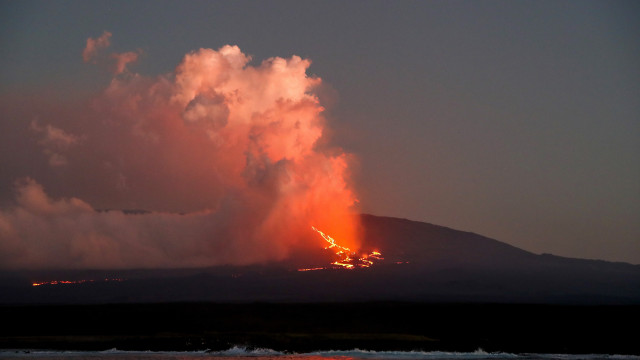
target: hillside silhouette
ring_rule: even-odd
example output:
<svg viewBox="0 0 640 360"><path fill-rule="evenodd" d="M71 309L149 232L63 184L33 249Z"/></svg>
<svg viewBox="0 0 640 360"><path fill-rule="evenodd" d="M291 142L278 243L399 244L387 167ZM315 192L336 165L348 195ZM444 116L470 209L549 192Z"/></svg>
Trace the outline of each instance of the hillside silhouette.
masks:
<svg viewBox="0 0 640 360"><path fill-rule="evenodd" d="M384 258L369 268L351 270L331 268L328 251L320 249L311 266L325 265L325 269L301 272L296 269L309 258L295 256L282 262L249 266L224 266L202 269L51 271L7 272L0 274L0 303L9 304L38 303L108 303L192 301L247 302L391 301L591 304L640 304L640 266L606 261L568 258L546 254L538 255L481 235L416 221L389 217L361 215L365 233L363 251L380 250ZM55 280L94 279L98 281L74 284L31 286L32 282ZM127 281L101 281L105 278L119 278Z"/></svg>

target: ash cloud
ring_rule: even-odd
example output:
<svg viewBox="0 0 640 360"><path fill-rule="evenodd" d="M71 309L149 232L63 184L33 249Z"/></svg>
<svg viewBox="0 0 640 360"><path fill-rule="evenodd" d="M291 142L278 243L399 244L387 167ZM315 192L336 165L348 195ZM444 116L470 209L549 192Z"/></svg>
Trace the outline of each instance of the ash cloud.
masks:
<svg viewBox="0 0 640 360"><path fill-rule="evenodd" d="M49 159L49 165L53 167L67 165L68 161L64 154L67 151L78 143L79 139L77 136L68 133L61 129L51 125L41 126L35 120L30 123L30 130L40 136L38 143L42 148L44 153Z"/></svg>
<svg viewBox="0 0 640 360"><path fill-rule="evenodd" d="M102 35L96 38L88 38L82 54L83 61L86 63L94 63L92 64L104 63L113 74L116 75L121 74L127 71L127 64L134 63L138 60L141 50L121 53L112 53L108 56L104 55L102 50L108 48L111 44L111 40L112 34L105 30Z"/></svg>
<svg viewBox="0 0 640 360"><path fill-rule="evenodd" d="M288 58L270 58L255 66L250 65L251 58L235 46L226 45L217 50L199 49L186 55L173 73L150 77L133 73L115 77L104 91L84 104L67 111L64 120L52 114L28 125L55 176L38 170L44 181L29 177L16 181L14 202L0 209L0 268L119 268L194 267L227 264L247 264L279 260L287 257L293 248L322 246L322 241L310 230L312 224L353 248L358 248L359 226L355 217L350 216L357 201L349 180L349 166L353 156L323 145L326 126L322 107L314 91L323 85L321 79L306 74L311 61L295 56ZM111 33L105 32L99 39L88 39L83 56L84 61L93 61L110 43ZM137 55L119 59L115 75L125 72L126 64L137 60ZM95 209L128 209L146 209L149 213L134 215Z"/></svg>
<svg viewBox="0 0 640 360"><path fill-rule="evenodd" d="M112 35L109 31L104 31L100 37L96 38L87 38L85 49L83 51L82 55L84 62L95 62L97 56L99 51L110 46L110 39Z"/></svg>
<svg viewBox="0 0 640 360"><path fill-rule="evenodd" d="M215 213L208 211L187 214L151 213L135 215L127 215L119 211L96 211L88 204L79 198L53 199L47 195L41 185L32 179L26 178L16 182L16 207L0 212L0 262L6 268L131 268L201 267L224 264L248 264L282 258L283 249L278 246L271 246L250 234L233 234L228 224L238 209L228 209L224 212Z"/></svg>
<svg viewBox="0 0 640 360"><path fill-rule="evenodd" d="M111 59L114 60L114 64L112 66L112 70L113 74L119 74L123 73L127 70L126 66L131 63L135 63L138 59L139 55L139 52L127 52L123 53L112 53L110 56Z"/></svg>

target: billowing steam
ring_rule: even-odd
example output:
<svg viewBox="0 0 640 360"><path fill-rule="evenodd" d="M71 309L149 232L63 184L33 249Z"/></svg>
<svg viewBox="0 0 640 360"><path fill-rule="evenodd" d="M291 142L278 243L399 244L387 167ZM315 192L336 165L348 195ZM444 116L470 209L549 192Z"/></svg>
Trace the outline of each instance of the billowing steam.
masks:
<svg viewBox="0 0 640 360"><path fill-rule="evenodd" d="M88 38L86 44L85 48L82 54L83 60L86 62L95 62L95 58L96 58L99 51L110 46L110 39L112 35L109 31L104 31L100 37L96 38Z"/></svg>
<svg viewBox="0 0 640 360"><path fill-rule="evenodd" d="M311 226L321 228L354 249L358 244L358 222L351 215L356 198L348 183L349 155L326 146L323 136L326 124L315 90L321 85L321 79L305 74L311 62L299 57L267 59L257 66L249 65L251 59L236 46L227 45L218 50L202 49L187 54L173 73L151 78L125 71L127 63L137 60L137 53L112 54L109 58L116 61L113 79L108 87L85 107L67 114L63 120L51 115L26 124L55 175L53 185L60 196L49 196L35 178L22 178L15 182L15 204L0 210L0 268L111 268L192 267L222 264L246 264L284 259L293 247L317 247L320 240L312 233ZM88 40L82 59L91 63L110 43L111 33L105 32L100 38ZM146 209L151 212L128 214L105 209Z"/></svg>
<svg viewBox="0 0 640 360"><path fill-rule="evenodd" d="M84 62L90 62L95 64L99 62L108 62L110 63L109 67L112 73L117 75L125 72L127 64L137 62L140 52L141 51L135 52L132 51L123 53L112 53L109 57L105 58L102 56L101 51L109 47L112 34L105 30L102 35L96 39L90 38L87 39L86 46L82 54Z"/></svg>

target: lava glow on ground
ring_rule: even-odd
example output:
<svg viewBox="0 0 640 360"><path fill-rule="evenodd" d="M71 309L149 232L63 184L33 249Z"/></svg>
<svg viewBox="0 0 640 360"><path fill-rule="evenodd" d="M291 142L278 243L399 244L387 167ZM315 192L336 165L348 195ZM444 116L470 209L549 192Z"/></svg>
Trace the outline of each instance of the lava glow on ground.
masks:
<svg viewBox="0 0 640 360"><path fill-rule="evenodd" d="M77 280L73 281L61 280L46 281L40 282L36 282L32 283L33 287L37 286L48 285L52 285L75 284L79 284L97 282L120 282L125 281L125 279L115 278L104 278L106 279L96 280Z"/></svg>
<svg viewBox="0 0 640 360"><path fill-rule="evenodd" d="M325 250L334 249L338 259L332 263L330 268L339 268L348 269L367 268L372 266L377 261L385 260L384 259L379 251L373 251L368 254L362 254L358 256L355 252L348 248L340 245L330 236L312 226L312 229L320 235L329 245L325 247ZM312 268L303 268L297 270L299 271L307 271L322 270L329 269L326 267L316 267Z"/></svg>

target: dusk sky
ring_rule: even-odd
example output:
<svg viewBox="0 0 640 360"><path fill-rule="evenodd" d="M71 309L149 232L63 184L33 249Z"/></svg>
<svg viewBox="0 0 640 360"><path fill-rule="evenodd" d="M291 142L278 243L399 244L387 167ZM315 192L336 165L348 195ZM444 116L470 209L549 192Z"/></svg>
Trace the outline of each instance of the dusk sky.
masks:
<svg viewBox="0 0 640 360"><path fill-rule="evenodd" d="M119 246L138 240L132 258L156 246L139 239L147 234L161 237L163 251L182 254L196 267L220 263L188 255L200 253L209 236L244 239L245 243L217 249L238 260L247 248L258 248L260 253L234 263L246 263L279 257L282 249L263 248L259 240L291 231L280 247L287 247L304 231L290 224L302 219L317 222L345 238L358 231L352 224L334 224L350 210L371 214L406 218L478 233L536 253L640 263L640 4L636 1L170 1L0 1L0 262L31 252L12 267L26 266L47 256L30 248L42 242L44 251L69 252L71 258L93 246L114 257L103 262L89 256L76 266L131 264L134 259L117 259ZM128 220L114 215L86 216L88 209L144 209L160 215ZM142 266L186 266L181 260L168 261L160 251ZM180 234L194 240L168 246ZM61 246L51 244L71 238L79 243Z"/></svg>

